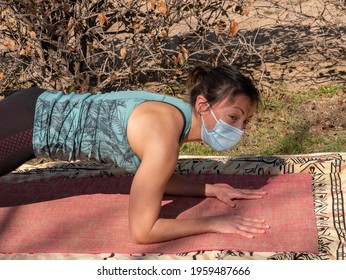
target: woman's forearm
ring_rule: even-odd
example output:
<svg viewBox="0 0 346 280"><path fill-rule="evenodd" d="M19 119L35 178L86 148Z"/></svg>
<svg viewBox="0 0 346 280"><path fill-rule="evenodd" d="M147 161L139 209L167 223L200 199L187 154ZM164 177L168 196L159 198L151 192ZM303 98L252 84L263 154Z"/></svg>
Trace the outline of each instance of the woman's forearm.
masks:
<svg viewBox="0 0 346 280"><path fill-rule="evenodd" d="M149 232L143 232L137 236L133 236L136 243L144 244L157 243L176 239L190 236L214 231L211 228L211 218L189 219L167 219L159 218L155 223Z"/></svg>
<svg viewBox="0 0 346 280"><path fill-rule="evenodd" d="M238 234L248 238L254 238L256 234L264 234L269 228L264 219L248 218L229 214L227 215L215 216L193 219L167 219L159 218L148 232L141 232L137 231L137 234L133 236L136 243L144 244L157 243L176 239L205 233L227 233Z"/></svg>
<svg viewBox="0 0 346 280"><path fill-rule="evenodd" d="M173 174L170 179L167 185L165 190L165 194L170 195L186 196L199 197L215 197L213 190L213 185L200 182L193 181L186 178L178 174Z"/></svg>

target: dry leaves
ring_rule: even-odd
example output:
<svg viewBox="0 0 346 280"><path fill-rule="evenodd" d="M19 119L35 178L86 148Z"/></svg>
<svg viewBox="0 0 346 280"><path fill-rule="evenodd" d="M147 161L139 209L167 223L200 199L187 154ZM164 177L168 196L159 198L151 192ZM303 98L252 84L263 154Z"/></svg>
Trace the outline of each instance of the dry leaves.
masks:
<svg viewBox="0 0 346 280"><path fill-rule="evenodd" d="M173 65L176 67L180 65L180 66L184 66L188 60L189 56L190 55L188 50L184 47L181 47L181 52L179 52L178 56L173 55L172 60L173 58Z"/></svg>
<svg viewBox="0 0 346 280"><path fill-rule="evenodd" d="M235 11L237 13L238 13L243 16L248 16L250 12L250 6L236 6Z"/></svg>
<svg viewBox="0 0 346 280"><path fill-rule="evenodd" d="M155 10L156 4L155 5L156 0L148 0L149 9L154 10Z"/></svg>
<svg viewBox="0 0 346 280"><path fill-rule="evenodd" d="M29 34L31 38L31 39L35 40L36 38L36 33L34 31L30 31Z"/></svg>
<svg viewBox="0 0 346 280"><path fill-rule="evenodd" d="M185 60L183 54L181 53L179 53L177 58L178 60L179 65L183 66L185 64Z"/></svg>
<svg viewBox="0 0 346 280"><path fill-rule="evenodd" d="M25 56L29 56L27 57L31 56L32 52L31 54L31 43L28 41L27 41L25 46L22 48L21 49L19 53L20 55Z"/></svg>
<svg viewBox="0 0 346 280"><path fill-rule="evenodd" d="M166 38L167 36L168 38L168 32L169 32L168 28L163 28L160 33L161 33L162 36Z"/></svg>
<svg viewBox="0 0 346 280"><path fill-rule="evenodd" d="M140 20L138 19L134 20L132 22L132 27L135 29L140 29L142 25Z"/></svg>
<svg viewBox="0 0 346 280"><path fill-rule="evenodd" d="M10 14L10 10L7 6L6 8L2 8L0 12L0 17L1 19L6 18L4 17L8 14Z"/></svg>
<svg viewBox="0 0 346 280"><path fill-rule="evenodd" d="M3 44L3 46L11 51L15 51L16 47L16 42L10 38L9 37L5 37Z"/></svg>
<svg viewBox="0 0 346 280"><path fill-rule="evenodd" d="M110 76L110 83L114 83L117 79L117 74L116 73L112 73Z"/></svg>
<svg viewBox="0 0 346 280"><path fill-rule="evenodd" d="M101 27L105 26L106 28L108 25L108 18L106 17L107 16L101 13L100 12L97 16L97 19Z"/></svg>
<svg viewBox="0 0 346 280"><path fill-rule="evenodd" d="M157 7L158 9L157 8L158 13L159 13L163 15L167 15L168 10L166 2L162 0L159 0L157 4L156 5L156 0L148 0L148 6L150 10L155 11Z"/></svg>
<svg viewBox="0 0 346 280"><path fill-rule="evenodd" d="M159 13L163 14L164 15L168 14L167 13L167 6L165 1L159 1L158 4L158 9Z"/></svg>
<svg viewBox="0 0 346 280"><path fill-rule="evenodd" d="M250 12L250 7L247 6L243 8L241 14L241 15L248 16Z"/></svg>
<svg viewBox="0 0 346 280"><path fill-rule="evenodd" d="M189 52L186 48L182 47L181 46L182 50L182 53L185 61L187 61L189 56Z"/></svg>
<svg viewBox="0 0 346 280"><path fill-rule="evenodd" d="M73 18L71 17L68 22L67 31L69 31L73 28L74 22Z"/></svg>
<svg viewBox="0 0 346 280"><path fill-rule="evenodd" d="M123 60L125 60L127 52L127 49L124 47L120 49L120 55Z"/></svg>
<svg viewBox="0 0 346 280"><path fill-rule="evenodd" d="M236 34L237 34L239 30L239 26L237 22L235 20L231 20L230 23L230 31L229 35L232 36L236 36Z"/></svg>

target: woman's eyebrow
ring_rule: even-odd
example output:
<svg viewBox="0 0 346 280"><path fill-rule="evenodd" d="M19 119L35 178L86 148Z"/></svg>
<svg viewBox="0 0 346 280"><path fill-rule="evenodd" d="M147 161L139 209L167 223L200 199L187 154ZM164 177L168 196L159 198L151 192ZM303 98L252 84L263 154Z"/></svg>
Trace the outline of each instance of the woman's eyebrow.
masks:
<svg viewBox="0 0 346 280"><path fill-rule="evenodd" d="M243 109L237 106L232 107L238 109L242 112L243 115L245 115L245 113Z"/></svg>

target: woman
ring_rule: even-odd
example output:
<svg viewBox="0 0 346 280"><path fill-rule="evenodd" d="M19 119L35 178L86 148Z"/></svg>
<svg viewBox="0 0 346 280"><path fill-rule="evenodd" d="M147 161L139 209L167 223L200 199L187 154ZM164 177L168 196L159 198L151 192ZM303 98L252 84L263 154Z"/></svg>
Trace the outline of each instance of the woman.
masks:
<svg viewBox="0 0 346 280"><path fill-rule="evenodd" d="M130 192L129 215L131 232L135 243L155 243L208 232L235 233L252 239L255 234L263 234L269 227L264 220L227 215L188 220L166 219L159 218L162 198L164 194L189 196L215 197L231 207L235 207L233 199L261 199L266 193L260 190L242 190L236 189L227 184L204 184L190 181L174 173L181 143L193 141L202 141L219 151L230 149L239 142L246 124L252 116L259 100L259 94L251 81L232 67L224 65L219 67L199 66L195 67L189 76L188 87L190 94L190 105L177 98L140 91L112 92L107 94L71 94L55 93L39 89L29 89L15 93L0 103L0 176L9 172L35 156L53 156L64 160L91 159L103 162L113 162L123 168L135 173Z"/></svg>

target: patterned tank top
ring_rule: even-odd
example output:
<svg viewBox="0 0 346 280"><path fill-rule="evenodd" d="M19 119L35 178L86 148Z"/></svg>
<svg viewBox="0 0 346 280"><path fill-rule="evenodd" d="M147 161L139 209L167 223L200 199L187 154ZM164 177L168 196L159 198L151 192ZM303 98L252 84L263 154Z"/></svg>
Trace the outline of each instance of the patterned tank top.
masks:
<svg viewBox="0 0 346 280"><path fill-rule="evenodd" d="M53 157L63 160L95 160L104 163L112 163L133 173L139 168L140 160L131 149L127 137L127 124L132 111L139 105L148 101L158 101L173 105L182 113L185 123L180 142L184 139L190 128L192 117L191 105L177 98L159 94L142 91L127 91L92 94L80 94L46 91L39 96L36 104L33 135L33 147L36 157Z"/></svg>

